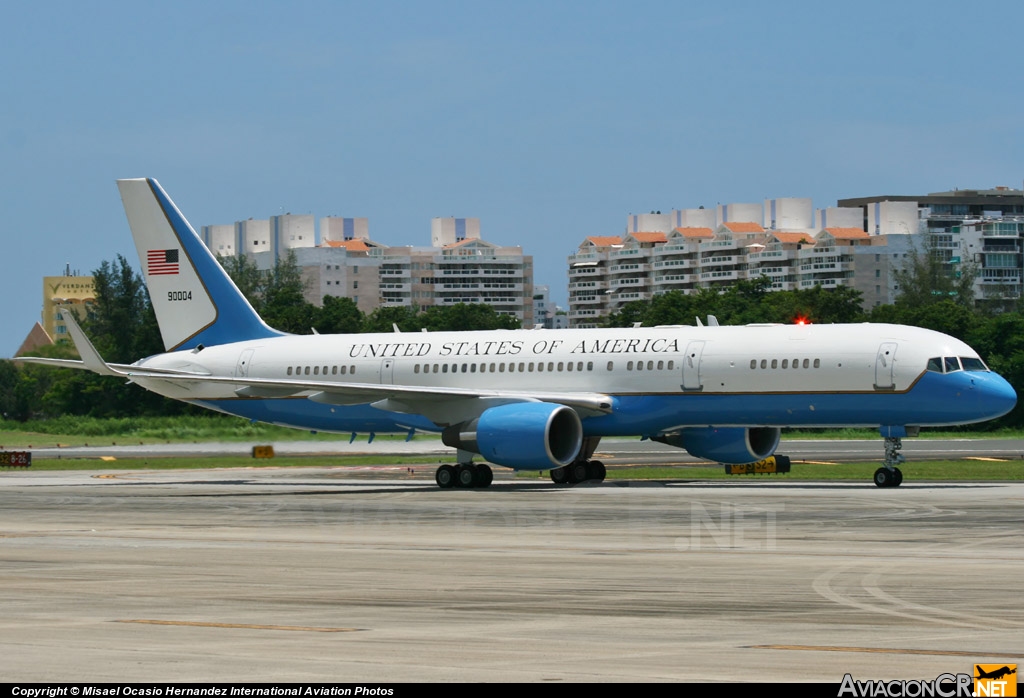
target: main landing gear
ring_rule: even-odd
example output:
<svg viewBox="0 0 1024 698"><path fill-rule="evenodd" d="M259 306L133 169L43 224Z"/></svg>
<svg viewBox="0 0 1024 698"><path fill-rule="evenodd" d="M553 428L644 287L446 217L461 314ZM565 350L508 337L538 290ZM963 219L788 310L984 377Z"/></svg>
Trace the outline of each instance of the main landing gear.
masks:
<svg viewBox="0 0 1024 698"><path fill-rule="evenodd" d="M904 456L898 452L902 449L902 442L900 437L885 437L885 459L883 467L876 470L873 477L874 484L879 487L897 487L903 482L903 475L897 465L906 461Z"/></svg>
<svg viewBox="0 0 1024 698"><path fill-rule="evenodd" d="M606 475L606 469L602 461L591 460L589 461L578 461L563 467L551 470L550 475L552 481L556 484L574 484L586 481L602 482Z"/></svg>
<svg viewBox="0 0 1024 698"><path fill-rule="evenodd" d="M558 484L575 484L587 481L602 482L606 475L606 468L602 462L591 459L600 441L600 436L592 436L584 438L580 451L573 463L550 471L550 476L553 483Z"/></svg>
<svg viewBox="0 0 1024 698"><path fill-rule="evenodd" d="M493 480L493 473L490 467L485 464L462 463L454 465L440 465L435 474L435 480L438 486L444 489L455 487L466 488L485 488L490 486Z"/></svg>

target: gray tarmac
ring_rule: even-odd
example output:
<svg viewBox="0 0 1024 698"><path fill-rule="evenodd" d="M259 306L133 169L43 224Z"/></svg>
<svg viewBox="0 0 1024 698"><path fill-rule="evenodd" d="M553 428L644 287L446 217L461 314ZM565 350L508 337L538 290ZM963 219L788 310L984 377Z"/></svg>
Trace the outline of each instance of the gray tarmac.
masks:
<svg viewBox="0 0 1024 698"><path fill-rule="evenodd" d="M518 482L502 471L489 490L444 490L399 466L357 470L324 468L178 471L0 472L0 680L11 682L313 681L318 682L472 681L589 682L662 681L840 681L846 672L859 679L933 678L944 672L969 672L975 662L1014 663L1024 659L1024 624L1020 588L1024 572L1024 483L905 483L898 489L880 490L869 484L791 483L766 478L725 483L601 483L560 489L544 481Z"/></svg>

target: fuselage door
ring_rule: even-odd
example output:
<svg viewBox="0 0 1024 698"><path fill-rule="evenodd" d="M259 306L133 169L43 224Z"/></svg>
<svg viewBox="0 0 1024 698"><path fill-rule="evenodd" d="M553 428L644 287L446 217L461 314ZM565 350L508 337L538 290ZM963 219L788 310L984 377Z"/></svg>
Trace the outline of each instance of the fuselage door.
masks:
<svg viewBox="0 0 1024 698"><path fill-rule="evenodd" d="M393 384L394 380L394 358L387 358L382 360L380 368L380 384Z"/></svg>
<svg viewBox="0 0 1024 698"><path fill-rule="evenodd" d="M253 355L255 350L253 349L246 349L240 354L235 371L235 377L244 378L248 376Z"/></svg>
<svg viewBox="0 0 1024 698"><path fill-rule="evenodd" d="M701 360L704 347L706 341L690 341L687 345L686 351L682 361L682 384L681 386L684 391L699 391L703 389L700 373Z"/></svg>
<svg viewBox="0 0 1024 698"><path fill-rule="evenodd" d="M875 373L875 381L874 388L877 390L891 390L895 389L894 377L895 357L898 344L894 342L887 342L880 345L876 358Z"/></svg>

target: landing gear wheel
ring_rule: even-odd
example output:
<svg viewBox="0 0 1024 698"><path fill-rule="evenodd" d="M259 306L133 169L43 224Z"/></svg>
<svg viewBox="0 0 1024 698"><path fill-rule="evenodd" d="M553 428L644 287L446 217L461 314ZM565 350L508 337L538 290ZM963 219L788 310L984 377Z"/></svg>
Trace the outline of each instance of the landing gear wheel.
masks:
<svg viewBox="0 0 1024 698"><path fill-rule="evenodd" d="M482 488L486 488L490 486L493 480L493 473L490 467L485 464L476 465L476 486Z"/></svg>
<svg viewBox="0 0 1024 698"><path fill-rule="evenodd" d="M894 468L893 475L894 475L893 482L892 486L896 487L900 486L903 480L903 474L899 468Z"/></svg>
<svg viewBox="0 0 1024 698"><path fill-rule="evenodd" d="M588 469L589 479L599 482L605 481L606 473L606 468L602 462L594 460L589 462L587 466Z"/></svg>
<svg viewBox="0 0 1024 698"><path fill-rule="evenodd" d="M446 464L441 466L436 470L435 477L436 484L441 488L445 489L453 487L456 481L455 476L455 468Z"/></svg>
<svg viewBox="0 0 1024 698"><path fill-rule="evenodd" d="M894 473L885 467L881 467L875 471L873 478L875 485L879 487L887 487L894 486L895 478Z"/></svg>
<svg viewBox="0 0 1024 698"><path fill-rule="evenodd" d="M575 483L586 481L589 475L589 470L586 463L580 462L570 464L569 468L570 482Z"/></svg>
<svg viewBox="0 0 1024 698"><path fill-rule="evenodd" d="M476 467L471 464L461 464L456 467L456 479L459 487L468 488L472 488L476 483Z"/></svg>
<svg viewBox="0 0 1024 698"><path fill-rule="evenodd" d="M550 475L551 479L554 484L567 484L569 476L569 471L568 467L561 467L550 470Z"/></svg>

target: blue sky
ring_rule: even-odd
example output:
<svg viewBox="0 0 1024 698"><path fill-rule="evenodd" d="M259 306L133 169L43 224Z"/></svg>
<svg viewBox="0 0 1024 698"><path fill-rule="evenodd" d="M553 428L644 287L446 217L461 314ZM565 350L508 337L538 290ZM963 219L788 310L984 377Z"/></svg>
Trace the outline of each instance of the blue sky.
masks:
<svg viewBox="0 0 1024 698"><path fill-rule="evenodd" d="M813 197L816 208L835 204L836 198L1022 184L1024 165L1020 40L1024 3L995 1L977 7L951 2L629 2L193 2L7 2L0 5L0 195L4 225L0 356L10 356L41 314L41 277L61 273L66 263L87 273L120 252L139 268L113 180L141 176L157 177L195 227L287 212L369 217L371 236L389 244L427 245L432 216L479 216L483 238L501 244L521 244L535 259L535 282L548 284L557 303L567 299L566 258L587 235L620 234L630 213L790 196Z"/></svg>

